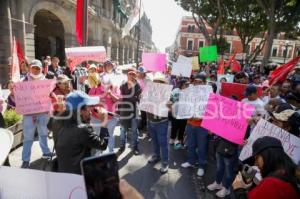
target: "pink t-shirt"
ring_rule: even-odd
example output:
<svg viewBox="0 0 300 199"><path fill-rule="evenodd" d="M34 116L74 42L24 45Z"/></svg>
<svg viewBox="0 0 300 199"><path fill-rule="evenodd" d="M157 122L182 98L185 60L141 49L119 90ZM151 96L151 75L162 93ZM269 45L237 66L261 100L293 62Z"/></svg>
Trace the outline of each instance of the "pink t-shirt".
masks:
<svg viewBox="0 0 300 199"><path fill-rule="evenodd" d="M104 87L102 86L100 86L96 88L91 88L88 94L91 96L99 96L100 98L100 103L99 105L107 110L107 111L112 112L114 113L116 110L116 105L113 100L107 93ZM118 89L111 89L111 92L115 95L119 96Z"/></svg>

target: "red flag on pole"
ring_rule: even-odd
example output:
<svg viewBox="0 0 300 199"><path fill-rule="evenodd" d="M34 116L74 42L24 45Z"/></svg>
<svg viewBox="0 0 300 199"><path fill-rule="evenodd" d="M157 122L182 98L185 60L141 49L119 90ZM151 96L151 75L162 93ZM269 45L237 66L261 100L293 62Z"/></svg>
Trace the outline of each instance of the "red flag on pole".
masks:
<svg viewBox="0 0 300 199"><path fill-rule="evenodd" d="M11 77L11 80L14 82L19 82L20 80L20 73L19 62L17 48L17 44L14 36L13 40L13 44L12 59Z"/></svg>
<svg viewBox="0 0 300 199"><path fill-rule="evenodd" d="M21 62L21 61L25 60L25 56L20 43L17 39L16 43L17 47L17 53L19 61L20 64Z"/></svg>
<svg viewBox="0 0 300 199"><path fill-rule="evenodd" d="M218 69L217 74L224 74L225 70L224 69L225 63L223 58L221 58L221 61L220 61Z"/></svg>
<svg viewBox="0 0 300 199"><path fill-rule="evenodd" d="M83 43L83 19L84 11L83 13L84 5L84 0L77 0L76 17L76 30L77 40L80 45L84 44Z"/></svg>
<svg viewBox="0 0 300 199"><path fill-rule="evenodd" d="M230 58L226 64L225 62L225 67L226 67L230 66L233 61L234 59L235 61L235 57L237 53L233 53L235 54L231 57Z"/></svg>
<svg viewBox="0 0 300 199"><path fill-rule="evenodd" d="M241 71L241 67L239 62L238 61L234 59L232 62L231 67L231 71L234 72L240 72Z"/></svg>
<svg viewBox="0 0 300 199"><path fill-rule="evenodd" d="M287 77L289 73L293 70L296 65L300 60L300 56L297 57L293 59L289 62L285 64L284 64L277 68L272 72L270 76L269 85L273 85L279 82L282 83Z"/></svg>

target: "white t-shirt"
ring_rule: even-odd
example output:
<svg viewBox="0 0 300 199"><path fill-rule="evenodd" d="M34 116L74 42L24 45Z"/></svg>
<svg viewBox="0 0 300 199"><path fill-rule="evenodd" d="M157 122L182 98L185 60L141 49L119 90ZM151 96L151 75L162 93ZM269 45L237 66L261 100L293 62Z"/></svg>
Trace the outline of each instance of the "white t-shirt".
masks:
<svg viewBox="0 0 300 199"><path fill-rule="evenodd" d="M253 105L255 108L253 115L254 116L264 116L266 114L266 110L264 108L265 103L260 99L258 97L256 100L252 101L248 100L248 98L244 98L241 102Z"/></svg>

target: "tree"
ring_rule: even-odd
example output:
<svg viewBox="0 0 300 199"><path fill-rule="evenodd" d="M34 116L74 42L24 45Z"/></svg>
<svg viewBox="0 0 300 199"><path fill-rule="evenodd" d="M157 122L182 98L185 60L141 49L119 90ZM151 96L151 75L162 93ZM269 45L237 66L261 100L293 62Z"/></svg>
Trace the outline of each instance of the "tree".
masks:
<svg viewBox="0 0 300 199"><path fill-rule="evenodd" d="M298 23L300 20L300 1L296 0L256 0L259 6L263 9L265 14L267 15L268 23L267 34L267 38L262 67L266 66L270 57L272 47L273 43L273 40L276 34L280 32L288 32L292 31L296 28ZM263 71L263 68L261 68L261 71Z"/></svg>
<svg viewBox="0 0 300 199"><path fill-rule="evenodd" d="M259 6L255 0L226 0L225 5L227 18L226 16L226 26L232 30L236 30L237 33L241 40L243 51L246 55L246 63L250 63L255 60L257 56L262 50L264 46L266 40L264 37L264 33L267 28L267 18L263 11ZM250 52L249 46L255 37L261 37L262 39L260 43L256 47L254 51Z"/></svg>
<svg viewBox="0 0 300 199"><path fill-rule="evenodd" d="M220 26L224 20L224 14L223 16L224 9L223 4L223 0L174 0L185 10L191 12L197 26L203 34L208 43L208 45L215 44L213 43L217 41L217 33ZM209 25L212 29L211 33L208 29L208 25Z"/></svg>

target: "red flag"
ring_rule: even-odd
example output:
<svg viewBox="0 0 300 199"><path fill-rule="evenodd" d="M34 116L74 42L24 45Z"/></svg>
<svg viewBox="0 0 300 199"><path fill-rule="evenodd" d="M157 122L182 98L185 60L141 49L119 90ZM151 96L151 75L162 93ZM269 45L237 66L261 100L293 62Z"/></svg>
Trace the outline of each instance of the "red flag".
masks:
<svg viewBox="0 0 300 199"><path fill-rule="evenodd" d="M17 53L19 61L20 64L21 62L21 61L25 60L25 56L20 43L17 39L16 43L17 47Z"/></svg>
<svg viewBox="0 0 300 199"><path fill-rule="evenodd" d="M293 59L289 62L285 64L284 64L277 68L272 72L270 76L269 85L273 85L279 82L282 83L287 77L289 73L293 70L295 66L300 60L300 56L297 57Z"/></svg>
<svg viewBox="0 0 300 199"><path fill-rule="evenodd" d="M233 61L234 59L235 61L235 57L237 53L233 53L235 54L231 57L230 58L226 64L225 62L225 67L226 67L230 66Z"/></svg>
<svg viewBox="0 0 300 199"><path fill-rule="evenodd" d="M218 69L217 74L224 74L225 71L224 70L225 63L223 58L222 58L219 64L219 65Z"/></svg>
<svg viewBox="0 0 300 199"><path fill-rule="evenodd" d="M84 11L83 13L84 5L84 0L77 0L76 17L76 30L77 40L80 45L84 44L83 43L83 19Z"/></svg>
<svg viewBox="0 0 300 199"><path fill-rule="evenodd" d="M14 82L19 82L20 80L20 70L18 57L17 48L17 44L14 36L13 40L13 44L12 59L11 77L11 80Z"/></svg>
<svg viewBox="0 0 300 199"><path fill-rule="evenodd" d="M241 71L241 67L239 62L238 61L234 59L232 62L231 67L231 71L234 72L240 72Z"/></svg>

